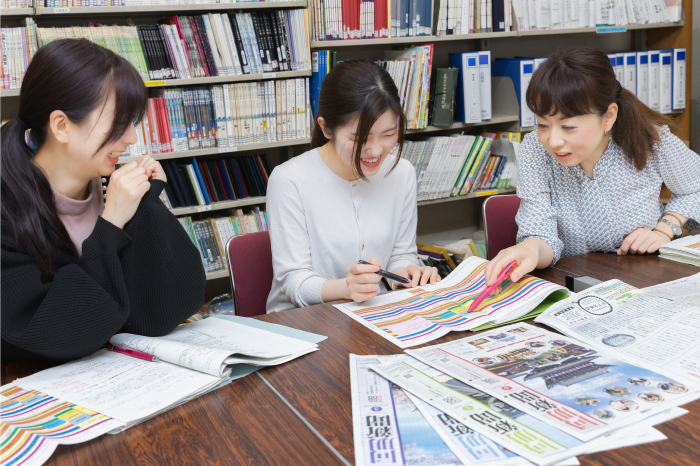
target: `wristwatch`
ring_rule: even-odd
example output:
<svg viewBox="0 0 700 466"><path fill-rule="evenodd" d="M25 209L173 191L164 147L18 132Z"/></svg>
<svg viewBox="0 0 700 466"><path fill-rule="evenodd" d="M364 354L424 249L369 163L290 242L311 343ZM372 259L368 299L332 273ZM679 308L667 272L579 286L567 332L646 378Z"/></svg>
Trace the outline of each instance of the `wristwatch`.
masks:
<svg viewBox="0 0 700 466"><path fill-rule="evenodd" d="M672 229L674 236L674 237L678 237L682 235L682 231L681 227L670 221L662 217L659 221L667 225Z"/></svg>

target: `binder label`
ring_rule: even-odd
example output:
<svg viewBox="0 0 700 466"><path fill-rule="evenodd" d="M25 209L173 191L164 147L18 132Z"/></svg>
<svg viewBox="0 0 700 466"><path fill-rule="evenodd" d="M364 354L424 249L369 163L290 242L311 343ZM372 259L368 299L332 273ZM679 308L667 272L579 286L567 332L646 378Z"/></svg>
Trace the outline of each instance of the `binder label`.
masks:
<svg viewBox="0 0 700 466"><path fill-rule="evenodd" d="M609 27L598 27L596 28L596 32L597 34L606 33L614 33L625 32L627 31L626 26L613 26Z"/></svg>
<svg viewBox="0 0 700 466"><path fill-rule="evenodd" d="M147 87L164 86L166 85L166 81L162 80L163 81L148 81L144 82L144 85Z"/></svg>
<svg viewBox="0 0 700 466"><path fill-rule="evenodd" d="M271 79L276 78L276 72L267 72L262 74L262 78L265 79Z"/></svg>
<svg viewBox="0 0 700 466"><path fill-rule="evenodd" d="M57 7L59 8L54 8L54 14L61 14L68 13L70 12L70 8L66 7Z"/></svg>
<svg viewBox="0 0 700 466"><path fill-rule="evenodd" d="M476 197L488 196L498 194L498 190L489 190L487 191L477 191L476 193Z"/></svg>
<svg viewBox="0 0 700 466"><path fill-rule="evenodd" d="M211 210L211 205L205 205L203 206L197 207L197 212L200 212L207 211Z"/></svg>
<svg viewBox="0 0 700 466"><path fill-rule="evenodd" d="M222 147L218 149L218 152L221 153L235 152L237 151L237 147L233 146L234 147Z"/></svg>

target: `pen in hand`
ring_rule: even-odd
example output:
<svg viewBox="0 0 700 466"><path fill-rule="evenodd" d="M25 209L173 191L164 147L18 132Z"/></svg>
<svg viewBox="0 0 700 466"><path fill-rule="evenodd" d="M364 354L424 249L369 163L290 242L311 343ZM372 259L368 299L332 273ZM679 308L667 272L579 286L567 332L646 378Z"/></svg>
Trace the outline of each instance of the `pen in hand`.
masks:
<svg viewBox="0 0 700 466"><path fill-rule="evenodd" d="M492 291L506 279L507 279L517 266L517 262L513 261L506 266L501 272L498 276L494 284L488 287L482 292L478 296L472 303L467 311L468 313L472 312L477 309L480 304L487 298Z"/></svg>
<svg viewBox="0 0 700 466"><path fill-rule="evenodd" d="M405 284L409 284L411 281L406 278L384 270L380 268L380 270L374 273L383 277ZM375 265L363 260L359 260L358 263L366 265Z"/></svg>

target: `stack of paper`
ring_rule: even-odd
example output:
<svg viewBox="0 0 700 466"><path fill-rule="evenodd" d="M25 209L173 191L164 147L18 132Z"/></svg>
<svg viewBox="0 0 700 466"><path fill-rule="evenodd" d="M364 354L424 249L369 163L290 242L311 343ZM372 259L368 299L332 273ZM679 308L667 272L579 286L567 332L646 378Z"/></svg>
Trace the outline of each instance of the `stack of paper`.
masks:
<svg viewBox="0 0 700 466"><path fill-rule="evenodd" d="M700 267L700 235L693 236L689 236L677 239L668 243L660 248L660 257L677 261L693 265Z"/></svg>
<svg viewBox="0 0 700 466"><path fill-rule="evenodd" d="M181 326L167 336L154 338L127 334L117 334L109 341L113 345L157 357L156 361L145 360L102 349L90 356L33 374L0 388L1 441L13 446L2 450L2 463L19 458L28 463L11 463L39 465L48 459L58 444L78 443L92 439L108 431L118 432L229 383L232 379L252 373L254 366L277 365L319 349L317 343L325 337L239 317L227 316L227 318L212 318ZM26 429L41 421L42 429Z"/></svg>

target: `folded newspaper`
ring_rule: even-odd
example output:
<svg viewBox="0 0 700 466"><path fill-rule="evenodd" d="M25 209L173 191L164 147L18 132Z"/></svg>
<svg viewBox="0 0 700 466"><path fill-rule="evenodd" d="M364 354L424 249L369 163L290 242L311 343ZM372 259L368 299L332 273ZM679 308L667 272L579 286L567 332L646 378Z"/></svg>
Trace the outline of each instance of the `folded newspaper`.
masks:
<svg viewBox="0 0 700 466"><path fill-rule="evenodd" d="M447 277L439 283L385 294L362 303L347 303L334 306L351 318L400 347L405 348L432 341L452 331L469 330L491 324L499 325L515 320L533 317L554 303L569 296L570 292L566 288L532 276L525 276L515 283L508 280L503 283L501 293L487 298L472 313L468 312L470 305L486 287L484 273L487 261L477 257L468 257Z"/></svg>
<svg viewBox="0 0 700 466"><path fill-rule="evenodd" d="M506 466L531 464L576 464L575 455L664 439L663 435L651 428L654 424L666 421L687 412L679 408L662 413L632 427L609 433L587 442L579 440L497 398L464 383L408 355L389 356L351 356L351 372L356 465L375 464L378 458L392 465L415 464L487 464L491 466ZM460 463L449 462L445 446L459 459ZM444 442L437 441L434 430ZM423 418L414 412L417 408Z"/></svg>
<svg viewBox="0 0 700 466"><path fill-rule="evenodd" d="M660 257L681 262L686 263L700 267L700 235L694 235L680 238L670 242L660 248Z"/></svg>

